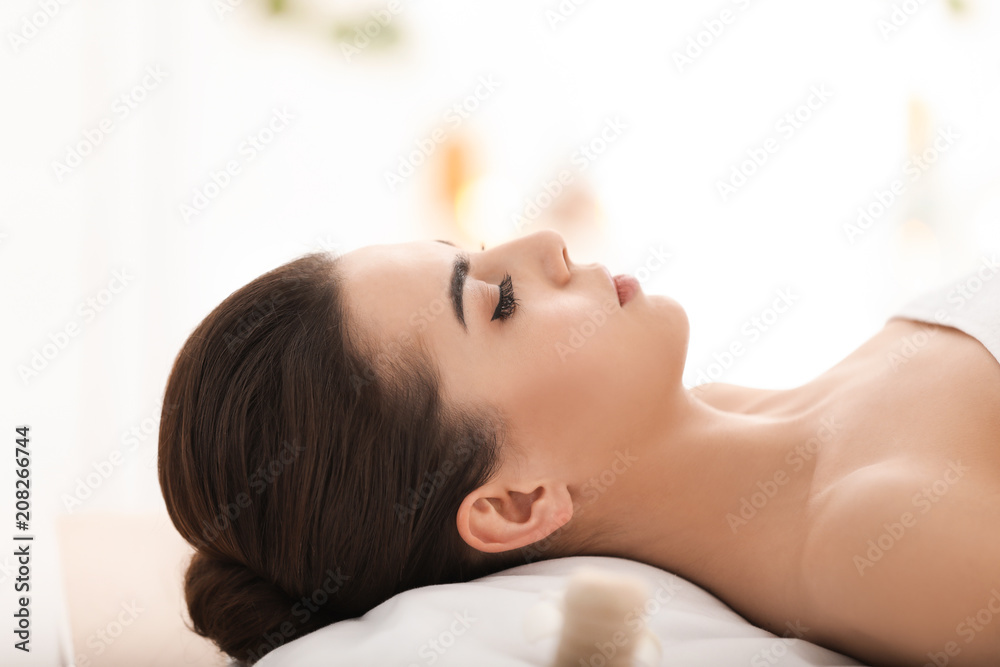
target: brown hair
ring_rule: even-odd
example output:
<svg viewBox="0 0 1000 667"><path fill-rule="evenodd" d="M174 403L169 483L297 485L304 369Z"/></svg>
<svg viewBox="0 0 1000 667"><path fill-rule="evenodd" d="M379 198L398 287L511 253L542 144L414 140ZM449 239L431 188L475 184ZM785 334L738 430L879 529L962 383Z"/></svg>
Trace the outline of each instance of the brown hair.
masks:
<svg viewBox="0 0 1000 667"><path fill-rule="evenodd" d="M194 631L213 640L225 653L249 665L277 646L335 621L359 616L401 591L420 586L469 580L540 557L536 549L484 555L468 546L457 532L456 513L465 496L492 478L502 466L502 420L489 409L461 414L442 404L435 370L421 351L382 355L377 370L371 362L377 341L352 339L342 296L344 287L335 257L323 253L304 256L259 277L229 296L200 323L179 352L167 383L159 434L159 481L170 518L182 536L196 548L184 579L185 596Z"/></svg>

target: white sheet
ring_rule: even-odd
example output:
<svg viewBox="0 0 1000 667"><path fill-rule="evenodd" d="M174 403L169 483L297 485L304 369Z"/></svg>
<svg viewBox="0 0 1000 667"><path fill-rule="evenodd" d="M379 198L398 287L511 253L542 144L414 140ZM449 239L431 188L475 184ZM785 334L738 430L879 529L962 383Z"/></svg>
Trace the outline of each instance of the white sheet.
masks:
<svg viewBox="0 0 1000 667"><path fill-rule="evenodd" d="M745 665L756 667L856 666L861 663L798 638L789 630L787 639L753 626L711 594L692 583L657 568L632 560L598 557L573 557L526 564L475 581L409 590L390 599L361 618L333 624L277 648L257 663L258 667L363 666L547 667L555 654L561 622L560 601L570 573L584 565L635 575L647 582L651 598L646 610L640 610L655 638L642 646L643 664L696 666ZM600 654L595 646L594 667L601 665Z"/></svg>

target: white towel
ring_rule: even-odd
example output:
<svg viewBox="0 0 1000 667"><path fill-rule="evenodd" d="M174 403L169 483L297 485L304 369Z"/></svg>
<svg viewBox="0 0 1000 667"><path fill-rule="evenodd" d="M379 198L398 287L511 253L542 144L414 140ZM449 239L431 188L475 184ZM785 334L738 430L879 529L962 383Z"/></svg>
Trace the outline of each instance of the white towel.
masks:
<svg viewBox="0 0 1000 667"><path fill-rule="evenodd" d="M902 318L954 327L979 340L1000 363L1000 264L997 260L997 254L988 257L984 256L979 266L962 277L927 292L907 302L889 319Z"/></svg>

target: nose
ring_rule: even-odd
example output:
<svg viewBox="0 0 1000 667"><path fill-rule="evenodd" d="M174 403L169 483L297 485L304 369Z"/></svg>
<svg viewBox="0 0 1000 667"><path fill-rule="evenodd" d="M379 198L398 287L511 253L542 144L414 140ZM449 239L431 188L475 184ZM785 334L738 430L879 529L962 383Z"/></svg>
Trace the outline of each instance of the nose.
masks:
<svg viewBox="0 0 1000 667"><path fill-rule="evenodd" d="M542 230L517 238L477 254L477 264L486 273L499 275L499 271L503 270L515 275L515 284L533 276L539 281L561 287L566 285L571 279L571 268L575 266L569 259L565 242L561 234L553 230Z"/></svg>
<svg viewBox="0 0 1000 667"><path fill-rule="evenodd" d="M561 234L553 230L541 230L523 238L526 242L534 249L542 263L543 270L548 278L555 284L561 286L565 284L570 280L572 263L569 259L565 241Z"/></svg>

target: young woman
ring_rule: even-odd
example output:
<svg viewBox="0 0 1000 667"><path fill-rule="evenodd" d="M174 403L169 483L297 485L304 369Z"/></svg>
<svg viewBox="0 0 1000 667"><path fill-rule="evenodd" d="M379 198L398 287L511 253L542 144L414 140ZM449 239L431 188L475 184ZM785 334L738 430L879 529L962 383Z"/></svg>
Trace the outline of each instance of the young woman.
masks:
<svg viewBox="0 0 1000 667"><path fill-rule="evenodd" d="M279 644L335 621L362 615L400 591L423 585L467 580L533 560L574 555L619 556L656 565L703 586L753 623L781 636L792 623L807 640L876 664L988 665L1000 661L1000 340L1000 280L980 274L979 290L963 303L942 291L917 302L830 370L800 387L776 392L715 383L688 390L681 383L688 341L688 319L676 300L642 292L634 280L612 277L601 264L575 265L558 233L543 231L473 254L440 240L365 247L336 258L320 254L303 257L258 278L227 298L193 332L177 358L167 385L160 431L159 477L169 513L180 533L197 548L184 582L194 629L237 658L251 662Z"/></svg>

